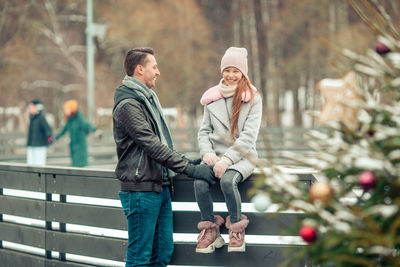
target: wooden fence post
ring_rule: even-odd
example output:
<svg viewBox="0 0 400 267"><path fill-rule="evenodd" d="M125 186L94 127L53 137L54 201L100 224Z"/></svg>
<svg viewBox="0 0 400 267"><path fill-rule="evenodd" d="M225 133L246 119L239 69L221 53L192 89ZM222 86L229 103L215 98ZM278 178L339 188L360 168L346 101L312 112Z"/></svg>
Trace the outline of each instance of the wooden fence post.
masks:
<svg viewBox="0 0 400 267"><path fill-rule="evenodd" d="M3 215L4 214L0 213L0 223L3 222ZM3 242L4 241L0 240L0 249L4 248L3 247ZM3 188L0 188L0 196L4 195L3 194Z"/></svg>
<svg viewBox="0 0 400 267"><path fill-rule="evenodd" d="M46 220L47 216L47 204L45 210L45 215L44 217L46 221L45 222L45 226L46 230L52 230L52 222ZM47 183L45 183L46 185L45 184L46 191L45 189L46 195L46 201L52 201L52 194L50 193L46 193L48 192L47 187ZM49 259L53 258L52 257L51 250L45 250L45 257ZM41 176L41 173L38 173L39 177ZM55 174L53 174L53 178L55 178Z"/></svg>
<svg viewBox="0 0 400 267"><path fill-rule="evenodd" d="M59 227L59 231L62 232L66 232L66 223L64 223L60 222ZM59 259L62 261L66 261L66 253L63 253L59 252ZM65 203L67 202L66 200L66 196L65 194L61 194L60 197L60 201L61 203Z"/></svg>

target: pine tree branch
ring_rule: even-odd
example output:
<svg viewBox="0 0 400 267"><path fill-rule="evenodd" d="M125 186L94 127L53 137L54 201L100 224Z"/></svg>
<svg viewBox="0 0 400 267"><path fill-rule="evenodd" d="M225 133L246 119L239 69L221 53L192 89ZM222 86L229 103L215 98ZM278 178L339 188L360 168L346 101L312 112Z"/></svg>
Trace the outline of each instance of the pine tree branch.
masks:
<svg viewBox="0 0 400 267"><path fill-rule="evenodd" d="M357 255L355 256L346 255L342 254L336 254L336 253L333 255L331 255L339 261L337 262L347 263L351 264L350 263L354 264L354 266L363 266L367 267L369 266L371 267L375 267L375 263L367 259L362 258Z"/></svg>
<svg viewBox="0 0 400 267"><path fill-rule="evenodd" d="M380 26L385 26L385 24L387 24L385 19L379 11L378 8L371 3L370 0L361 0L367 10L371 15L371 18L373 18ZM382 31L385 32L385 30L381 28ZM371 19L369 20L373 21ZM384 28L386 27L382 27Z"/></svg>
<svg viewBox="0 0 400 267"><path fill-rule="evenodd" d="M367 15L363 12L358 4L353 0L348 0L349 4L351 5L354 10L365 23L378 35L384 35L384 32L371 21Z"/></svg>
<svg viewBox="0 0 400 267"><path fill-rule="evenodd" d="M389 16L383 7L378 1L374 0L360 0L362 4L367 11L362 10L361 5L357 3L353 0L348 0L349 3L364 22L375 32L379 35L385 35L389 33L395 38L399 38L400 35L394 26ZM369 17L367 13L370 13Z"/></svg>
<svg viewBox="0 0 400 267"><path fill-rule="evenodd" d="M391 237L392 236L394 239L396 236L396 232L398 232L400 228L400 217L397 217L395 221L392 224L389 231ZM397 201L396 205L400 205L399 201Z"/></svg>
<svg viewBox="0 0 400 267"><path fill-rule="evenodd" d="M376 0L371 0L374 4L381 14L381 15L383 18L383 23L387 25L392 32L392 34L395 36L393 37L399 38L400 36L399 32L397 30L394 25L392 20L390 16L386 11L382 5Z"/></svg>

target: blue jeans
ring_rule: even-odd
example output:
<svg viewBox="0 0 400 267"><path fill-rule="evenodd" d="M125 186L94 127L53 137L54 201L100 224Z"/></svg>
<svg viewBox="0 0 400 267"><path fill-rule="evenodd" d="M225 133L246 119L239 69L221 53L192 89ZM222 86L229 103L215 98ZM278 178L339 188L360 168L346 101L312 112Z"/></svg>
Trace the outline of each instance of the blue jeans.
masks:
<svg viewBox="0 0 400 267"><path fill-rule="evenodd" d="M128 244L126 258L126 267L141 266L167 266L171 259L173 251L173 225L171 199L170 193L168 187L164 187L162 193L150 192L134 192L120 191L119 196L124 212L128 222Z"/></svg>

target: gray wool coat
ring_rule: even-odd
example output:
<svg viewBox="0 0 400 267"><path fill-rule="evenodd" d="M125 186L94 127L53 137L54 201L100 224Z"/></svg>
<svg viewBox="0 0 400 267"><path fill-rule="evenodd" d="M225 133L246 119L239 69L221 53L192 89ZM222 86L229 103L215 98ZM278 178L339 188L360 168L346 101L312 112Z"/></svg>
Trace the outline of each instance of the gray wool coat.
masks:
<svg viewBox="0 0 400 267"><path fill-rule="evenodd" d="M233 97L219 99L204 106L203 120L198 133L198 139L201 158L206 153L215 153L218 157L225 156L232 160L233 164L227 169L232 169L241 173L244 179L248 178L254 170L255 166L245 159L247 155L257 156L256 147L256 142L258 135L261 122L262 112L262 102L259 94L255 94L253 102L244 103L241 109L238 120L238 132L233 145L230 141L230 122L232 115L232 101ZM236 149L233 147L240 147L240 152Z"/></svg>

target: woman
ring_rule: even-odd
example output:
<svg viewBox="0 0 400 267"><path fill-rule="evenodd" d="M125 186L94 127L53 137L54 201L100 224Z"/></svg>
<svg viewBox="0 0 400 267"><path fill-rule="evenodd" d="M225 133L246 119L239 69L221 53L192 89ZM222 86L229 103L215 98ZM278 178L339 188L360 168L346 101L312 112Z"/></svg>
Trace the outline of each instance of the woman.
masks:
<svg viewBox="0 0 400 267"><path fill-rule="evenodd" d="M69 100L64 103L63 108L64 114L67 122L63 129L56 135L55 139L57 140L63 136L67 131L70 133L70 151L72 162L72 166L77 167L84 167L88 165L88 160L87 143L86 136L91 132L95 132L96 128L86 121L84 119L81 113L78 108L78 102L75 100Z"/></svg>
<svg viewBox="0 0 400 267"><path fill-rule="evenodd" d="M256 89L250 82L248 78L247 52L245 48L230 47L225 53L221 61L221 68L222 78L219 84L207 90L203 95L200 102L204 107L203 120L198 135L201 158L205 163L212 166L216 177L220 180L220 184L226 203L229 215L226 219L226 226L229 231L229 240L228 252L245 252L245 230L249 222L246 216L241 213L241 200L238 188L238 184L246 179L252 174L254 167L245 157L256 156L256 141L261 123L262 105L261 98ZM225 243L219 232L219 228L225 220L220 216L213 214L213 204L210 192L210 184L202 180L196 180L194 184L196 198L201 214L201 220L198 225L200 232L196 252L201 253L212 253L216 247L222 247Z"/></svg>

